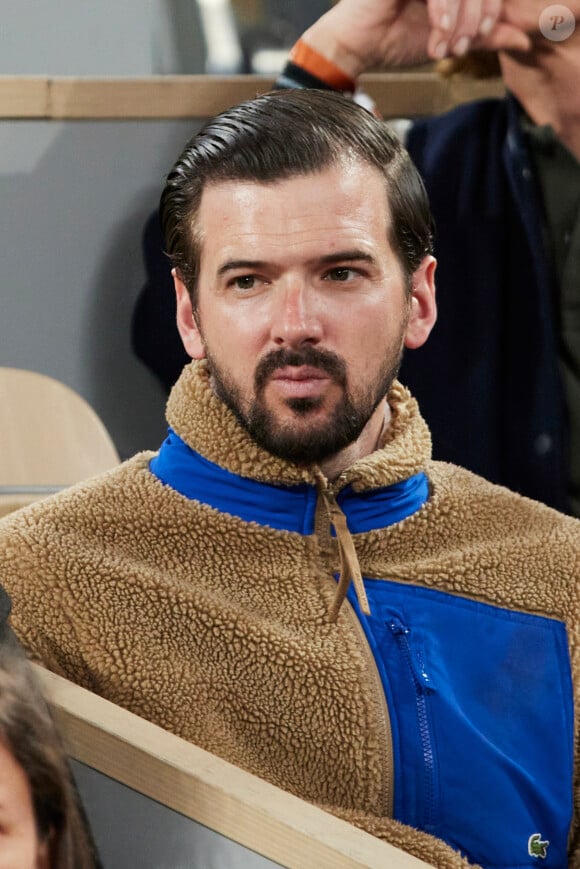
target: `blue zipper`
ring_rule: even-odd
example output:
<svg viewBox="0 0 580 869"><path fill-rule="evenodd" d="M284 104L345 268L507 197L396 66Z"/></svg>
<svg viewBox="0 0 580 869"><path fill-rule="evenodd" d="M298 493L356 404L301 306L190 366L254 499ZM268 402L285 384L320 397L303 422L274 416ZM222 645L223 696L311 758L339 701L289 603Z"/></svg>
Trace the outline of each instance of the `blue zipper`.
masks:
<svg viewBox="0 0 580 869"><path fill-rule="evenodd" d="M435 829L435 756L429 718L428 703L428 697L435 690L432 681L426 670L423 662L418 655L413 653L410 640L411 629L406 626L397 618L393 617L387 624L395 639L410 672L414 686L417 717L424 767L424 808L425 814L422 828L430 832Z"/></svg>

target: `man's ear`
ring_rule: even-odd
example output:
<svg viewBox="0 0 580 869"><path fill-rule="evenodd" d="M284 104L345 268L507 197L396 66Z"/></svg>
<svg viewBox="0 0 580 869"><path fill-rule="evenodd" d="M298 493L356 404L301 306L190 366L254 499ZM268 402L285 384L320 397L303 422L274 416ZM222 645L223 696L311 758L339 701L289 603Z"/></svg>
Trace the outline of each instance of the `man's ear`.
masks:
<svg viewBox="0 0 580 869"><path fill-rule="evenodd" d="M435 282L434 278L437 263L433 256L427 255L412 276L412 286L409 317L404 342L406 348L417 349L425 343L437 319L437 310L435 298Z"/></svg>
<svg viewBox="0 0 580 869"><path fill-rule="evenodd" d="M174 268L171 273L173 278L176 294L177 309L176 309L177 327L186 351L193 359L202 359L206 356L203 342L195 316L191 298L188 290L179 274L178 270Z"/></svg>

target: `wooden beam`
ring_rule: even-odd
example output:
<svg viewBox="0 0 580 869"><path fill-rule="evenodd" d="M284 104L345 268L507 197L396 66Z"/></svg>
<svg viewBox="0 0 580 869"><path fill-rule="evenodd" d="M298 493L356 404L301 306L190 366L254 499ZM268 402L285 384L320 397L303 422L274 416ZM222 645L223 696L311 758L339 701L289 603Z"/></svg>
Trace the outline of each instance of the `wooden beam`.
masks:
<svg viewBox="0 0 580 869"><path fill-rule="evenodd" d="M44 692L50 701L69 755L85 764L290 869L301 869L305 866L328 869L426 869L427 864L236 767L180 738L34 664Z"/></svg>
<svg viewBox="0 0 580 869"><path fill-rule="evenodd" d="M409 118L434 115L450 109L459 104L487 97L501 97L505 92L505 87L501 79L474 80L460 77L445 79L434 72L424 72L410 73L369 74L361 77L361 88L373 98L381 114L386 118Z"/></svg>
<svg viewBox="0 0 580 869"><path fill-rule="evenodd" d="M216 114L230 106L271 89L274 80L255 76L222 77L199 75L186 76L168 76L137 79L52 79L49 83L49 95L50 116L55 119L100 118L130 119L145 118L205 118Z"/></svg>
<svg viewBox="0 0 580 869"><path fill-rule="evenodd" d="M28 119L33 118L43 118L48 117L48 92L47 79L38 77L18 76L0 76L0 118Z"/></svg>
<svg viewBox="0 0 580 869"><path fill-rule="evenodd" d="M188 76L163 76L136 78L12 77L0 76L0 118L23 119L32 118L56 120L93 119L126 119L207 118L241 101L270 90L274 81L273 77L251 75L239 76L220 76L192 75ZM499 96L505 91L500 79L476 81L465 79L444 80L434 72L369 74L362 77L361 86L374 100L384 117L411 117L434 114L466 101L488 96Z"/></svg>

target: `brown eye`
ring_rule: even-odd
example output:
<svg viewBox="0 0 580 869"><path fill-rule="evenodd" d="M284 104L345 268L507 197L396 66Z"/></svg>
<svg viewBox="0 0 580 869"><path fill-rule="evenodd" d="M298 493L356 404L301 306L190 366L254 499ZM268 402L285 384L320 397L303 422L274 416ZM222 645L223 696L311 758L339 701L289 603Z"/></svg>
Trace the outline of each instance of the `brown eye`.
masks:
<svg viewBox="0 0 580 869"><path fill-rule="evenodd" d="M243 275L237 277L233 279L232 283L238 288L243 290L247 290L252 289L255 285L255 277L252 275Z"/></svg>
<svg viewBox="0 0 580 869"><path fill-rule="evenodd" d="M345 282L351 279L353 275L353 270L347 267L337 267L332 269L328 272L326 276L329 280L341 282Z"/></svg>

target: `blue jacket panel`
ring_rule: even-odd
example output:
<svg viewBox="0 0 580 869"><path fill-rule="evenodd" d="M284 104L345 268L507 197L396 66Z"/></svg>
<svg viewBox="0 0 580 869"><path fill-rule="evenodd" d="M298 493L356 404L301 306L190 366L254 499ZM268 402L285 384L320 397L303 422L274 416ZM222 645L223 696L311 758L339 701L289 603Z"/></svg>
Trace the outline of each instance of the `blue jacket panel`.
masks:
<svg viewBox="0 0 580 869"><path fill-rule="evenodd" d="M349 593L377 661L390 711L395 759L395 816L400 820L439 837L481 865L506 869L538 864L537 845L546 852L541 865L563 869L567 864L567 840L572 816L573 736L572 680L565 625L558 621L509 610L438 591L386 581L367 579L365 583L372 614L369 618L360 613L352 589Z"/></svg>

